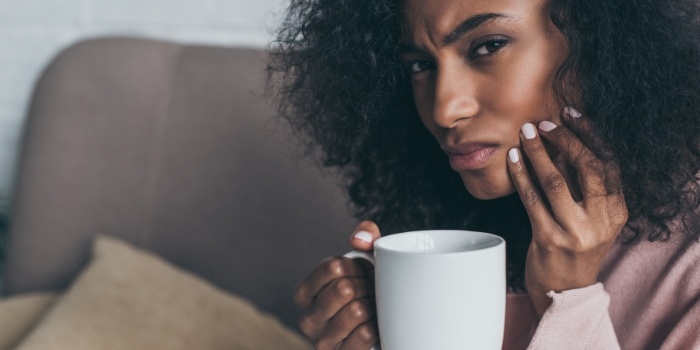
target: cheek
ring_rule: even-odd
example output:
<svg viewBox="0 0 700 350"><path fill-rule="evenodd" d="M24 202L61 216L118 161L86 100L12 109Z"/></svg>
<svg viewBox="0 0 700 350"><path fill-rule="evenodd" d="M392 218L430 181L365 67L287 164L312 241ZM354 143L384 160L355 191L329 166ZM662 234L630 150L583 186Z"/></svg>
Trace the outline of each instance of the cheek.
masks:
<svg viewBox="0 0 700 350"><path fill-rule="evenodd" d="M552 68L534 65L524 64L508 72L508 77L499 80L500 84L491 96L496 96L497 100L491 104L496 109L494 114L507 118L512 127L518 129L525 123L547 119L551 119L553 115L558 115L554 106L554 100L552 86Z"/></svg>

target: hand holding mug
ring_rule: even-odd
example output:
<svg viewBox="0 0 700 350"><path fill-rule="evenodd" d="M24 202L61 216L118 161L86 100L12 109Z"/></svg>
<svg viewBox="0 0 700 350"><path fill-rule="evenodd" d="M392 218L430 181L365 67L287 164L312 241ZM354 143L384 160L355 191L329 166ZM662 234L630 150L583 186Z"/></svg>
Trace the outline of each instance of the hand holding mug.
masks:
<svg viewBox="0 0 700 350"><path fill-rule="evenodd" d="M335 349L346 350L369 350L378 340L374 294L374 267L366 261L339 257L329 257L321 262L308 277L297 285L294 295L295 303L304 311L299 323L299 327L303 334L310 339L317 350ZM361 251L371 251L373 242L380 237L379 229L373 222L365 221L358 225L350 239L353 249Z"/></svg>

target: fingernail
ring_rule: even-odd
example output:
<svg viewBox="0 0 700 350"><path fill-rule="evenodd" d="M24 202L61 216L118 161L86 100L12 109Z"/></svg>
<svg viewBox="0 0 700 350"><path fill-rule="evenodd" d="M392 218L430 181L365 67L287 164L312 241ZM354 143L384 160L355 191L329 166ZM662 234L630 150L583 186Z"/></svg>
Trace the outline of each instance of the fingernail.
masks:
<svg viewBox="0 0 700 350"><path fill-rule="evenodd" d="M543 121L539 123L539 129L544 130L542 131L548 132L554 130L557 126L557 125L549 121Z"/></svg>
<svg viewBox="0 0 700 350"><path fill-rule="evenodd" d="M372 234L368 233L370 232L362 231L358 231L360 232L355 233L353 237L360 240L365 242L370 243L372 242Z"/></svg>
<svg viewBox="0 0 700 350"><path fill-rule="evenodd" d="M509 150L508 155L509 158L512 163L517 163L519 160L520 159L518 150L516 149L518 148L513 148Z"/></svg>
<svg viewBox="0 0 700 350"><path fill-rule="evenodd" d="M570 117L573 118L577 118L581 117L581 113L572 107L565 107L564 109L564 113Z"/></svg>
<svg viewBox="0 0 700 350"><path fill-rule="evenodd" d="M534 139L536 136L536 132L534 126L530 123L526 123L521 129L521 130L523 134L526 139Z"/></svg>

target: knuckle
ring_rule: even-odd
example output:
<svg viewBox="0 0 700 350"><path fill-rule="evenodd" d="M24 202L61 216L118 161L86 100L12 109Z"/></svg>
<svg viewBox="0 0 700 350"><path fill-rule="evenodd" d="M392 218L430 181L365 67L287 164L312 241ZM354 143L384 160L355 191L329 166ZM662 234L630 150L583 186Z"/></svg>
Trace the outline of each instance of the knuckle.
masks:
<svg viewBox="0 0 700 350"><path fill-rule="evenodd" d="M523 200L527 206L534 206L538 204L539 202L539 196L536 189L532 187L527 187L527 188L523 190Z"/></svg>
<svg viewBox="0 0 700 350"><path fill-rule="evenodd" d="M326 350L333 349L333 347L329 344L329 340L325 338L319 338L313 342L314 349L317 350Z"/></svg>
<svg viewBox="0 0 700 350"><path fill-rule="evenodd" d="M608 234L607 232L600 232L600 235L593 234L590 232L572 234L571 237L562 248L564 250L573 255L580 255L585 254L599 250L604 247L607 246L608 242L607 238Z"/></svg>
<svg viewBox="0 0 700 350"><path fill-rule="evenodd" d="M362 325L357 328L357 335L360 341L366 344L373 344L377 341L376 332L373 323L367 323Z"/></svg>
<svg viewBox="0 0 700 350"><path fill-rule="evenodd" d="M353 302L352 302L349 307L350 314L354 319L358 321L362 321L367 320L369 314L367 306L361 301L357 300Z"/></svg>
<svg viewBox="0 0 700 350"><path fill-rule="evenodd" d="M554 253L560 249L558 242L548 235L540 235L542 234L536 236L538 237L533 237L533 241L535 241L538 249L543 253L548 254Z"/></svg>
<svg viewBox="0 0 700 350"><path fill-rule="evenodd" d="M304 284L300 283L295 288L293 295L293 299L296 305L301 306L305 304L304 302L306 298L306 288Z"/></svg>
<svg viewBox="0 0 700 350"><path fill-rule="evenodd" d="M313 320L307 315L301 316L298 322L298 327L303 334L308 337L311 337L315 328Z"/></svg>
<svg viewBox="0 0 700 350"><path fill-rule="evenodd" d="M557 243L548 238L537 237L533 237L533 240L536 241L537 246L538 250L545 254L550 254L554 253L560 249Z"/></svg>
<svg viewBox="0 0 700 350"><path fill-rule="evenodd" d="M604 208L604 213L601 215L605 216L607 224L616 238L629 219L629 210L621 196L614 196L609 200Z"/></svg>
<svg viewBox="0 0 700 350"><path fill-rule="evenodd" d="M565 180L561 175L557 174L553 174L546 177L544 181L543 185L545 189L552 193L560 193L568 189Z"/></svg>
<svg viewBox="0 0 700 350"><path fill-rule="evenodd" d="M572 254L579 254L587 252L591 249L591 242L589 242L584 238L579 235L575 235L568 243L565 247L561 247L567 251Z"/></svg>
<svg viewBox="0 0 700 350"><path fill-rule="evenodd" d="M598 159L598 158L591 155L586 155L588 156L583 156L584 158L583 163L584 167L594 174L603 174L605 169L605 166L602 161Z"/></svg>
<svg viewBox="0 0 700 350"><path fill-rule="evenodd" d="M334 292L337 297L342 300L349 300L353 299L356 293L355 290L354 285L351 280L345 278L337 280L334 287Z"/></svg>
<svg viewBox="0 0 700 350"><path fill-rule="evenodd" d="M327 264L326 271L331 277L335 277L336 278L344 276L346 272L346 270L342 260L337 257L333 257L328 260Z"/></svg>

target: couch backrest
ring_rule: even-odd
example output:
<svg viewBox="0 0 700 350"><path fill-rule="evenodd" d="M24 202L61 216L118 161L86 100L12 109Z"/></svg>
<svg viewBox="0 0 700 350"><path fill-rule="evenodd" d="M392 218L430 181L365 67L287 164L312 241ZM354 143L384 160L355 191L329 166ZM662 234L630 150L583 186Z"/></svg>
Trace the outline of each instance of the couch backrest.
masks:
<svg viewBox="0 0 700 350"><path fill-rule="evenodd" d="M341 191L330 177L324 177L307 162L300 162L287 126L276 118L271 103L263 98L266 56L261 50L192 46L140 39L112 38L82 42L67 49L51 63L36 86L26 126L8 246L6 293L11 294L40 290L59 290L67 286L86 261L93 236L101 233L117 236L157 253L172 262L206 278L225 289L248 298L263 310L274 313L289 325L296 325L297 311L291 299L293 287L325 256L341 253L348 248L346 240L354 225Z"/></svg>

